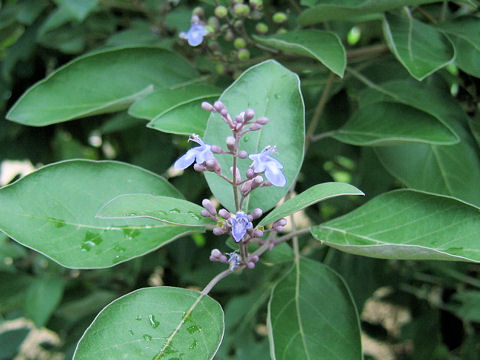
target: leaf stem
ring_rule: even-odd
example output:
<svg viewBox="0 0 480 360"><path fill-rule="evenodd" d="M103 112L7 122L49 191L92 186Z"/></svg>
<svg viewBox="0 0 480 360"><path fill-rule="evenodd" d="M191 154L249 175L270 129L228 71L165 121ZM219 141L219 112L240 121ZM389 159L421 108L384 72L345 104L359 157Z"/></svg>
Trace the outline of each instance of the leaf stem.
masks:
<svg viewBox="0 0 480 360"><path fill-rule="evenodd" d="M201 292L202 295L207 295L213 288L216 284L224 278L233 273L233 271L229 269L227 269L223 271L215 276L204 288Z"/></svg>
<svg viewBox="0 0 480 360"><path fill-rule="evenodd" d="M311 138L311 142L315 142L319 140L333 136L336 132L334 129L333 131L329 131L322 133L316 135Z"/></svg>

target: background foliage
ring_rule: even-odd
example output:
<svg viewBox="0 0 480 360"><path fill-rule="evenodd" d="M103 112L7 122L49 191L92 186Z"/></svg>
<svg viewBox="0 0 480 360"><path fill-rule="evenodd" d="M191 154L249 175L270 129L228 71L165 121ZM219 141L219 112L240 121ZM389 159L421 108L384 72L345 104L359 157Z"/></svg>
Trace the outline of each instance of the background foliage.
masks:
<svg viewBox="0 0 480 360"><path fill-rule="evenodd" d="M215 2L153 0L8 0L0 2L0 159L2 160L2 185L12 184L22 172L6 173L18 161L35 168L48 165L13 185L0 189L0 359L71 359L78 340L99 313L93 331L109 322L122 322L114 308L131 306L142 321L127 328L145 340L142 346L147 358L158 358L152 329L175 329L179 320L174 317L160 321L145 309L130 304L135 299L192 297L170 311L186 312L197 297L202 309L209 312L211 319L199 315L196 322L178 330L181 338L225 317L225 335L216 356L219 359L270 359L269 329L276 357L360 359L357 312L359 313L365 359L477 359L480 350L480 25L477 0L328 0L250 2L252 11L240 32L247 40L248 57L224 34L206 39L201 47L191 48L177 35L189 28L193 8L202 6L206 19L214 15ZM215 119L199 108L202 101L213 102L221 96L233 114L250 107L271 119L270 139L290 150L279 154L290 185L298 172L295 191L299 195L278 213L284 216L303 208L296 227L312 227L312 233L300 236L300 258L292 263L295 248L284 244L265 256L253 271L243 271L223 279L210 294L212 298L197 296L201 290L225 265L207 261L212 248L229 251L228 241L182 226L135 218L111 220L95 217L102 205L121 194L144 193L198 202L210 195L208 183L225 206L229 206L225 189L188 168L182 177L172 172L170 166L189 147L185 135L196 132L210 141L223 143L226 134L212 128ZM313 314L317 308L305 300L299 301L292 287L313 283L302 288L301 299L311 299L331 315L335 326L320 329L318 323L303 323L280 311L284 299L297 299L295 306L305 314ZM193 350L209 358L215 353L222 329L210 329L209 339L216 339L205 351L196 342L172 342L171 357ZM326 182L349 182L365 193L364 197L336 197L319 203L337 192L352 194L350 188L336 190L314 187ZM272 208L288 189L269 189L252 200L252 207ZM283 347L295 332L288 324L301 324L314 339L305 336L303 349ZM32 334L43 329L40 343L31 342ZM254 30L260 20L268 26L267 33ZM286 13L285 21L273 21L277 12ZM77 352L76 358L92 358L92 353ZM109 334L113 342L129 333ZM74 250L64 246L71 239L78 243ZM243 144L252 151L258 151L253 141ZM341 335L354 340L341 347ZM350 331L335 336L336 326ZM303 117L307 135L303 149ZM137 289L167 284L169 287Z"/></svg>

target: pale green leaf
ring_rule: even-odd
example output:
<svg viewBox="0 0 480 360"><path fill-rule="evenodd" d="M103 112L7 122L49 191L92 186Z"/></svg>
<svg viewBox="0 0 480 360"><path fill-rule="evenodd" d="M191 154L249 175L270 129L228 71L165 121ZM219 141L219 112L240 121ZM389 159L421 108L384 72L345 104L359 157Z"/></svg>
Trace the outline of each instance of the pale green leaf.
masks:
<svg viewBox="0 0 480 360"><path fill-rule="evenodd" d="M131 103L158 88L169 87L189 80L197 75L196 70L184 59L178 55L163 49L151 47L127 47L101 51L85 55L76 59L55 71L25 92L9 111L6 117L10 120L32 126L42 126L98 114L118 111L128 108Z"/></svg>
<svg viewBox="0 0 480 360"><path fill-rule="evenodd" d="M338 274L323 264L307 259L299 259L293 267L277 284L272 291L268 309L267 323L269 330L270 349L272 359L306 360L362 359L359 318L351 295L345 283Z"/></svg>
<svg viewBox="0 0 480 360"><path fill-rule="evenodd" d="M385 14L383 25L384 33L388 46L402 64L416 80L421 80L453 61L455 54L454 47L447 37L435 28L417 20L410 15L403 17L391 14Z"/></svg>
<svg viewBox="0 0 480 360"><path fill-rule="evenodd" d="M264 188L256 189L244 203L244 209L251 209L259 207L266 211L273 207L285 194L299 171L303 160L304 148L304 105L299 86L299 77L275 61L269 60L249 68L222 94L221 99L233 117L249 108L254 110L257 118L265 115L270 121L259 131L251 132L242 138L239 149L246 150L249 154L260 153L266 145L277 146L278 154L273 155L284 165L283 171L287 179L287 184L283 187L272 186ZM212 114L209 118L204 137L207 144L216 144L224 147L226 137L232 134L230 129L222 120L218 114ZM235 210L232 186L216 175L209 173L205 173L206 178L211 189L216 198L229 210ZM232 157L228 155L216 156L225 175L231 177L229 170L232 165ZM252 161L248 158L239 161L239 168L243 178Z"/></svg>
<svg viewBox="0 0 480 360"><path fill-rule="evenodd" d="M441 144L454 144L458 142L458 138L452 131L430 114L402 104L387 102L380 102L361 107L347 122L347 123L334 133L334 138L345 143L362 146L375 145L392 145L396 143L413 142L418 143Z"/></svg>
<svg viewBox="0 0 480 360"><path fill-rule="evenodd" d="M110 220L94 218L97 212L104 203L119 195L127 193L142 193L175 197L180 197L179 193L161 177L135 166L116 162L104 161L72 160L46 166L8 186L0 189L0 229L14 240L45 255L63 266L71 268L98 268L109 267L149 252L191 231L191 227L176 226L147 219L136 219Z"/></svg>
<svg viewBox="0 0 480 360"><path fill-rule="evenodd" d="M192 290L162 286L158 287L139 289L116 300L103 309L98 315L79 341L73 359L80 360L102 359L106 360L131 359L165 360L169 359L196 360L209 360L213 358L222 340L224 331L224 315L221 306L213 299L196 291Z"/></svg>
<svg viewBox="0 0 480 360"><path fill-rule="evenodd" d="M343 216L318 226L312 227L311 231L315 238L328 245L349 253L377 258L396 259L437 260L448 260L480 262L480 244L477 237L480 232L480 209L458 200L454 198L410 190L399 190L380 195L359 208Z"/></svg>
<svg viewBox="0 0 480 360"><path fill-rule="evenodd" d="M298 30L285 33L268 36L254 36L254 38L263 44L273 48L306 56L316 59L337 75L343 77L346 65L346 53L340 39L336 34L332 32L309 29L304 30Z"/></svg>
<svg viewBox="0 0 480 360"><path fill-rule="evenodd" d="M349 184L337 182L326 183L318 184L310 188L290 199L271 212L264 218L262 220L259 225L266 225L290 214L294 213L318 202L334 197L348 195L364 195L362 191L359 190L355 187Z"/></svg>
<svg viewBox="0 0 480 360"><path fill-rule="evenodd" d="M188 201L181 199L164 196L157 196L149 194L124 194L116 197L101 207L96 216L97 218L110 219L141 218L148 218L161 221L172 224L199 227L205 227L205 225L211 225L216 223L211 219L201 216L200 213L203 207Z"/></svg>

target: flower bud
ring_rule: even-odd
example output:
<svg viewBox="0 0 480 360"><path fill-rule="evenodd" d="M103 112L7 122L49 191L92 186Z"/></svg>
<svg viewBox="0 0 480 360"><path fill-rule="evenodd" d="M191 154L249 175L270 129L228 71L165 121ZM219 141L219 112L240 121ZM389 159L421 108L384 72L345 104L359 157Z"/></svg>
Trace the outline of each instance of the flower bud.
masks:
<svg viewBox="0 0 480 360"><path fill-rule="evenodd" d="M246 17L248 16L250 12L250 8L247 5L243 4L235 4L233 10L235 15L239 17Z"/></svg>
<svg viewBox="0 0 480 360"><path fill-rule="evenodd" d="M237 183L241 181L241 175L238 167L236 167L236 171L235 175L236 181ZM233 176L233 167L230 168L230 172Z"/></svg>
<svg viewBox="0 0 480 360"><path fill-rule="evenodd" d="M226 7L222 5L218 6L217 6L214 11L215 15L216 16L221 19L222 18L226 17L228 13L228 11Z"/></svg>
<svg viewBox="0 0 480 360"><path fill-rule="evenodd" d="M200 164L195 163L193 167L194 170L198 172L202 172L207 170L205 166Z"/></svg>
<svg viewBox="0 0 480 360"><path fill-rule="evenodd" d="M255 268L255 263L253 262L248 262L247 265L248 268L251 269Z"/></svg>
<svg viewBox="0 0 480 360"><path fill-rule="evenodd" d="M278 232L283 232L284 230L284 226L278 226L280 225L274 227L274 229Z"/></svg>
<svg viewBox="0 0 480 360"><path fill-rule="evenodd" d="M242 184L241 189L241 193L245 195L249 193L251 190L252 181L250 180Z"/></svg>
<svg viewBox="0 0 480 360"><path fill-rule="evenodd" d="M213 234L217 236L219 236L225 234L225 230L221 229L223 228L218 227L214 227L212 231Z"/></svg>
<svg viewBox="0 0 480 360"><path fill-rule="evenodd" d="M232 31L231 30L227 30L224 36L225 41L230 42L234 40L234 35Z"/></svg>
<svg viewBox="0 0 480 360"><path fill-rule="evenodd" d="M249 128L250 131L256 131L261 129L262 127L263 126L259 124L255 122L255 123L252 124Z"/></svg>
<svg viewBox="0 0 480 360"><path fill-rule="evenodd" d="M244 159L248 157L248 155L247 151L243 150L242 150L238 153L238 157L242 159Z"/></svg>
<svg viewBox="0 0 480 360"><path fill-rule="evenodd" d="M217 249L212 249L211 252L211 256L217 258L218 258L223 254Z"/></svg>
<svg viewBox="0 0 480 360"><path fill-rule="evenodd" d="M287 220L284 218L282 218L278 220L274 223L281 226L285 226L287 224Z"/></svg>
<svg viewBox="0 0 480 360"><path fill-rule="evenodd" d="M251 168L249 168L246 172L246 177L250 179L251 179L255 177L255 173L253 169Z"/></svg>
<svg viewBox="0 0 480 360"><path fill-rule="evenodd" d="M215 68L218 74L222 75L225 74L225 70L226 70L224 65L219 63L215 65Z"/></svg>
<svg viewBox="0 0 480 360"><path fill-rule="evenodd" d="M247 109L245 112L244 117L245 121L248 121L254 118L255 117L255 113L253 109Z"/></svg>
<svg viewBox="0 0 480 360"><path fill-rule="evenodd" d="M217 101L213 104L213 108L214 107L216 111L220 112L221 110L225 109L225 105L219 100Z"/></svg>
<svg viewBox="0 0 480 360"><path fill-rule="evenodd" d="M225 108L224 108L220 110L220 114L224 117L226 117L228 114L228 110Z"/></svg>
<svg viewBox="0 0 480 360"><path fill-rule="evenodd" d="M234 41L234 47L237 49L241 49L246 47L246 41L242 38L236 38Z"/></svg>
<svg viewBox="0 0 480 360"><path fill-rule="evenodd" d="M263 1L261 0L249 0L249 3L253 10L254 9L261 9L263 5Z"/></svg>
<svg viewBox="0 0 480 360"><path fill-rule="evenodd" d="M257 23L255 29L258 34L263 35L267 33L268 31L268 26L264 23Z"/></svg>
<svg viewBox="0 0 480 360"><path fill-rule="evenodd" d="M264 235L263 231L256 229L258 230L255 230L253 234L255 236L253 237L260 238L263 236L263 233Z"/></svg>
<svg viewBox="0 0 480 360"><path fill-rule="evenodd" d="M251 214L253 218L253 219L257 219L261 217L263 214L263 213L262 209L258 208L255 208L251 213Z"/></svg>
<svg viewBox="0 0 480 360"><path fill-rule="evenodd" d="M261 184L262 184L263 180L263 177L259 175L257 175L253 180L257 187L258 186Z"/></svg>
<svg viewBox="0 0 480 360"><path fill-rule="evenodd" d="M211 146L210 150L215 154L219 154L223 153L223 152L222 148L216 145L211 145Z"/></svg>
<svg viewBox="0 0 480 360"><path fill-rule="evenodd" d="M251 257L250 260L251 261L255 263L259 261L259 256L255 255Z"/></svg>
<svg viewBox="0 0 480 360"><path fill-rule="evenodd" d="M245 120L245 112L242 112L235 117L235 122L242 124Z"/></svg>
<svg viewBox="0 0 480 360"><path fill-rule="evenodd" d="M203 200L202 201L202 205L211 215L215 216L217 213L215 208L210 200L206 199L205 199Z"/></svg>
<svg viewBox="0 0 480 360"><path fill-rule="evenodd" d="M202 108L203 109L210 112L214 112L216 111L214 107L210 103L206 102L202 102L201 106Z"/></svg>
<svg viewBox="0 0 480 360"><path fill-rule="evenodd" d="M210 217L210 213L205 209L202 209L201 211L201 215L205 217Z"/></svg>
<svg viewBox="0 0 480 360"><path fill-rule="evenodd" d="M220 165L216 159L214 158L210 159L205 162L205 165L208 171L214 172L220 170Z"/></svg>
<svg viewBox="0 0 480 360"><path fill-rule="evenodd" d="M231 214L226 209L222 208L223 209L220 209L218 213L222 218L226 219L226 220L230 218Z"/></svg>
<svg viewBox="0 0 480 360"><path fill-rule="evenodd" d="M214 17L210 17L208 20L208 24L212 29L213 31L217 30L220 26L220 22L219 22L218 18ZM219 50L217 49L212 49L215 50Z"/></svg>
<svg viewBox="0 0 480 360"><path fill-rule="evenodd" d="M277 24L281 24L285 22L287 19L287 15L285 13L281 12L278 12L274 14L272 18L273 22Z"/></svg>
<svg viewBox="0 0 480 360"><path fill-rule="evenodd" d="M233 151L235 144L235 138L232 136L228 136L226 139L226 143L227 147L230 151Z"/></svg>
<svg viewBox="0 0 480 360"><path fill-rule="evenodd" d="M250 57L250 52L246 49L240 49L237 55L238 59L242 61L245 61L249 59Z"/></svg>
<svg viewBox="0 0 480 360"><path fill-rule="evenodd" d="M258 124L262 125L266 125L269 121L270 120L266 117L261 117L257 119L256 122Z"/></svg>

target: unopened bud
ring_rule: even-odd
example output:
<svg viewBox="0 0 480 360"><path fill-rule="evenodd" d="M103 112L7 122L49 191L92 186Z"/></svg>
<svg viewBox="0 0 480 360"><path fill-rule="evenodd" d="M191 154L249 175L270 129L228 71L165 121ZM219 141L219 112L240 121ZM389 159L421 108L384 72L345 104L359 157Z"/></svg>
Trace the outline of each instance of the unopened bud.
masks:
<svg viewBox="0 0 480 360"><path fill-rule="evenodd" d="M255 29L258 34L263 35L267 33L268 31L268 26L264 23L257 23Z"/></svg>
<svg viewBox="0 0 480 360"><path fill-rule="evenodd" d="M236 167L235 176L236 181L238 184L241 180L241 175L238 167ZM230 168L230 172L233 176L233 167Z"/></svg>
<svg viewBox="0 0 480 360"><path fill-rule="evenodd" d="M211 215L215 216L217 212L211 201L207 199L205 199L202 201L202 205Z"/></svg>
<svg viewBox="0 0 480 360"><path fill-rule="evenodd" d="M256 122L258 124L262 125L266 125L269 121L270 120L266 117L261 117L257 119Z"/></svg>
<svg viewBox="0 0 480 360"><path fill-rule="evenodd" d="M247 263L247 267L250 269L256 268L255 267L255 263L250 261L250 262Z"/></svg>
<svg viewBox="0 0 480 360"><path fill-rule="evenodd" d="M245 112L242 112L235 117L235 122L240 123L240 124L244 122L245 120Z"/></svg>
<svg viewBox="0 0 480 360"><path fill-rule="evenodd" d="M202 102L201 106L202 108L203 109L210 112L214 112L216 111L214 107L210 103L206 102Z"/></svg>
<svg viewBox="0 0 480 360"><path fill-rule="evenodd" d="M212 249L211 252L211 256L217 258L218 258L223 254L217 249Z"/></svg>
<svg viewBox="0 0 480 360"><path fill-rule="evenodd" d="M255 263L259 261L259 256L255 255L251 257L250 260L251 261Z"/></svg>
<svg viewBox="0 0 480 360"><path fill-rule="evenodd" d="M243 4L235 4L233 10L234 10L234 14L240 17L244 17L248 16L250 12L250 8L247 5Z"/></svg>
<svg viewBox="0 0 480 360"><path fill-rule="evenodd" d="M263 214L263 213L262 209L258 208L255 208L251 213L251 214L253 218L253 219L257 219L261 217Z"/></svg>
<svg viewBox="0 0 480 360"><path fill-rule="evenodd" d="M261 238L263 235L264 234L263 231L257 229L257 230L254 231L254 237L259 238Z"/></svg>
<svg viewBox="0 0 480 360"><path fill-rule="evenodd" d="M223 209L220 209L218 213L221 217L225 219L229 219L231 215L226 209L222 208Z"/></svg>
<svg viewBox="0 0 480 360"><path fill-rule="evenodd" d="M253 169L251 168L249 168L246 172L246 176L247 178L252 179L254 176L255 178L255 173Z"/></svg>
<svg viewBox="0 0 480 360"><path fill-rule="evenodd" d="M244 159L248 157L248 155L247 151L243 150L242 150L238 153L238 157L242 159Z"/></svg>
<svg viewBox="0 0 480 360"><path fill-rule="evenodd" d="M244 117L246 122L247 121L248 121L254 118L255 117L255 113L253 109L247 109L245 112Z"/></svg>
<svg viewBox="0 0 480 360"><path fill-rule="evenodd" d="M219 154L223 153L223 152L222 148L216 145L211 145L211 146L210 150L215 154Z"/></svg>
<svg viewBox="0 0 480 360"><path fill-rule="evenodd" d="M225 234L225 230L221 229L223 228L218 227L214 227L212 231L213 234L217 236L219 236Z"/></svg>
<svg viewBox="0 0 480 360"><path fill-rule="evenodd" d="M225 108L224 108L220 110L220 114L224 117L226 117L228 114L228 110Z"/></svg>
<svg viewBox="0 0 480 360"><path fill-rule="evenodd" d="M218 162L215 158L214 158L207 160L205 163L205 165L208 171L210 171L214 172L220 170L220 166Z"/></svg>
<svg viewBox="0 0 480 360"><path fill-rule="evenodd" d="M214 12L216 17L221 18L223 18L228 15L228 11L226 7L222 5L216 7Z"/></svg>
<svg viewBox="0 0 480 360"><path fill-rule="evenodd" d="M245 195L252 190L251 189L252 182L253 181L249 180L242 184L241 189L241 193Z"/></svg>
<svg viewBox="0 0 480 360"><path fill-rule="evenodd" d="M252 188L253 187L255 188L259 186L263 183L263 177L259 175L257 175L253 180Z"/></svg>
<svg viewBox="0 0 480 360"><path fill-rule="evenodd" d="M229 136L226 138L226 142L227 148L231 151L235 150L234 149L235 143L235 138L233 136Z"/></svg>
<svg viewBox="0 0 480 360"><path fill-rule="evenodd" d="M260 124L255 122L255 123L252 124L249 128L250 131L256 131L261 129L262 128L262 124L261 126Z"/></svg>
<svg viewBox="0 0 480 360"><path fill-rule="evenodd" d="M231 30L227 30L224 36L225 41L229 42L233 41L235 37L234 36L233 32Z"/></svg>
<svg viewBox="0 0 480 360"><path fill-rule="evenodd" d="M249 2L250 6L254 9L260 9L263 5L263 1L261 0L249 0Z"/></svg>
<svg viewBox="0 0 480 360"><path fill-rule="evenodd" d="M272 20L273 18L273 22L277 24L281 24L285 22L287 19L287 15L285 13L281 12L278 12L274 14Z"/></svg>
<svg viewBox="0 0 480 360"><path fill-rule="evenodd" d="M202 172L207 170L205 166L200 164L195 163L193 167L194 170L198 172Z"/></svg>
<svg viewBox="0 0 480 360"><path fill-rule="evenodd" d="M237 49L241 49L246 47L246 41L242 38L236 38L234 41L234 47Z"/></svg>
<svg viewBox="0 0 480 360"><path fill-rule="evenodd" d="M283 232L284 230L284 226L278 226L280 225L274 227L274 229L278 232Z"/></svg>
<svg viewBox="0 0 480 360"><path fill-rule="evenodd" d="M246 49L240 49L238 52L237 56L239 60L244 61L249 59L250 57L250 52Z"/></svg>
<svg viewBox="0 0 480 360"><path fill-rule="evenodd" d="M218 100L219 101L216 101L213 105L214 108L219 112L226 107L224 105L223 103L224 102L222 102Z"/></svg>
<svg viewBox="0 0 480 360"><path fill-rule="evenodd" d="M282 218L280 219L276 221L275 221L274 225L277 224L275 225L285 226L287 224L287 220L284 218Z"/></svg>
<svg viewBox="0 0 480 360"><path fill-rule="evenodd" d="M202 209L201 211L201 215L205 217L209 217L211 216L209 212L205 209Z"/></svg>

